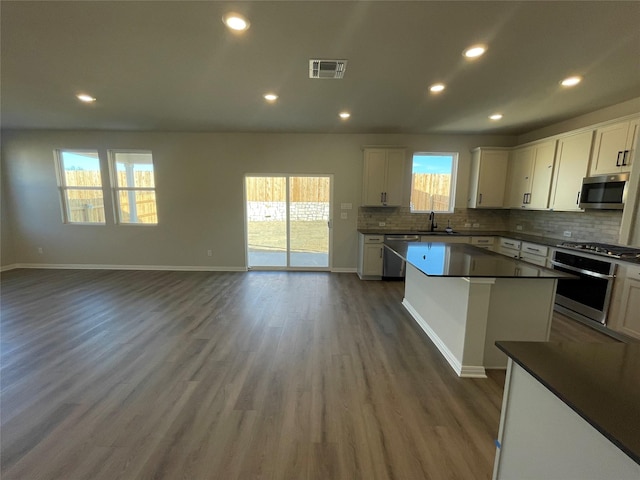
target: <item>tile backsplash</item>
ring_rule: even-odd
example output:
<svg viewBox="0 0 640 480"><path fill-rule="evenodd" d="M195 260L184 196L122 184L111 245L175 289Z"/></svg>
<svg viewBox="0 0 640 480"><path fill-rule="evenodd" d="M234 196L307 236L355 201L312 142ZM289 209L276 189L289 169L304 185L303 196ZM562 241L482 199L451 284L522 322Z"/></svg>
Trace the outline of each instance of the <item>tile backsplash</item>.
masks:
<svg viewBox="0 0 640 480"><path fill-rule="evenodd" d="M429 226L429 213L411 213L408 207L360 207L358 215L358 229L403 230L427 230ZM488 210L456 208L454 213L436 213L436 221L439 230L443 231L449 221L452 228L456 230L508 230L509 226L509 210ZM380 222L385 223L384 227L380 227ZM465 228L465 224L471 224ZM475 223L478 227L472 227Z"/></svg>
<svg viewBox="0 0 640 480"><path fill-rule="evenodd" d="M451 227L457 230L500 231L510 231L539 236L554 237L571 241L583 241L618 244L622 215L622 211L595 210L583 212L565 212L518 210L492 210L457 208L453 213L436 213L437 230L443 230L450 220ZM389 208L375 207L360 207L358 213L358 229L399 230L427 230L429 225L428 213L411 213L408 207ZM571 237L563 237L564 232L571 232ZM385 225L379 226L382 221ZM519 231L518 226L523 227Z"/></svg>
<svg viewBox="0 0 640 480"><path fill-rule="evenodd" d="M547 236L560 238L564 238L568 241L580 241L618 244L622 217L622 210L611 211L607 210L590 210L583 212L522 211L518 210L512 210L509 216L509 231L516 231L519 224L522 228L522 233ZM567 238L563 237L563 232L571 232L571 237Z"/></svg>

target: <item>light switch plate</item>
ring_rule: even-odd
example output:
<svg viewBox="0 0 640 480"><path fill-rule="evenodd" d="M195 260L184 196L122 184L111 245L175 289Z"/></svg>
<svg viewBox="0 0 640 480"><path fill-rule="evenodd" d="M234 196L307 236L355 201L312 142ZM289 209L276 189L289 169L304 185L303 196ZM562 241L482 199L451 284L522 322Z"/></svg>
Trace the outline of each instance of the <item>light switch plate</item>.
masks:
<svg viewBox="0 0 640 480"><path fill-rule="evenodd" d="M344 220L348 219L348 215L347 212L342 212L340 216L340 218Z"/></svg>
<svg viewBox="0 0 640 480"><path fill-rule="evenodd" d="M564 231L563 234L564 237L570 238L572 234L572 232L570 231Z"/></svg>
<svg viewBox="0 0 640 480"><path fill-rule="evenodd" d="M379 222L378 225L379 226L381 227L386 226L386 222Z"/></svg>

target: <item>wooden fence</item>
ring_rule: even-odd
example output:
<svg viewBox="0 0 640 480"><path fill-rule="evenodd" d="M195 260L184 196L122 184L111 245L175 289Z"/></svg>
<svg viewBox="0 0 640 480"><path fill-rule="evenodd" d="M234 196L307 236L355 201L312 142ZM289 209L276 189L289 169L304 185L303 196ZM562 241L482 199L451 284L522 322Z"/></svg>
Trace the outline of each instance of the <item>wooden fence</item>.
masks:
<svg viewBox="0 0 640 480"><path fill-rule="evenodd" d="M290 177L290 202L329 202L330 198L330 187L329 178L325 177ZM246 177L246 189L247 201L278 202L282 202L286 201L286 178L282 177Z"/></svg>
<svg viewBox="0 0 640 480"><path fill-rule="evenodd" d="M101 187L100 175L98 171L71 170L65 172L66 186L95 188L95 190L90 189L78 190L70 189L66 190L69 209L69 221L73 223L105 223L103 191ZM135 199L137 214L137 223L157 223L157 212L155 196L155 191L137 191ZM153 172L145 171L136 171L134 175L135 186L139 188L154 188L154 181ZM127 223L131 221L130 216L131 211L128 191L119 191L119 201L121 212L121 221ZM118 172L119 185L126 185L126 172Z"/></svg>
<svg viewBox="0 0 640 480"><path fill-rule="evenodd" d="M451 181L451 175L447 174L412 174L412 190L411 194L412 210L417 211L445 211L449 209L449 197Z"/></svg>

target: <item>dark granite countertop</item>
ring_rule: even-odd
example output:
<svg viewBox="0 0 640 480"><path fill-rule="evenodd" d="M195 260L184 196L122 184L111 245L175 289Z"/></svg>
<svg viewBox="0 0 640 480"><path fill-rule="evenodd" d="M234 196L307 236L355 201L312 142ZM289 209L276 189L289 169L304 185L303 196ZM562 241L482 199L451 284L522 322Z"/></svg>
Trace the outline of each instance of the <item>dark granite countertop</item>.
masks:
<svg viewBox="0 0 640 480"><path fill-rule="evenodd" d="M549 269L518 260L470 245L466 244L427 242L385 241L385 248L389 249L428 276L453 277L516 278L578 278L556 270Z"/></svg>
<svg viewBox="0 0 640 480"><path fill-rule="evenodd" d="M555 246L568 239L563 239L552 237L539 236L508 231L489 231L485 230L481 231L473 230L455 230L454 233L448 234L443 230L438 230L431 232L424 230L418 230L396 229L389 230L377 229L358 229L358 233L376 235L416 235L433 236L435 241L440 236L487 236L504 237L514 239L550 246Z"/></svg>
<svg viewBox="0 0 640 480"><path fill-rule="evenodd" d="M613 343L601 344L498 341L495 345L551 391L556 396L636 462L640 463L640 343Z"/></svg>
<svg viewBox="0 0 640 480"><path fill-rule="evenodd" d="M423 231L402 229L392 230L370 229L358 229L358 232L367 235L409 235L432 236L434 242L438 242L438 238L444 236L483 237L481 236L503 237L533 243L550 247L558 247L559 244L568 240L552 237L540 236L508 231L486 231L464 230L456 230L451 235L443 231L437 231L433 233L427 231ZM634 259L628 258L618 259L610 257L605 257L615 262L631 263L636 265L640 264L640 259ZM595 255L591 255L585 251L580 251L580 254L590 256L596 259L604 257ZM576 250L564 248L563 250L576 253Z"/></svg>

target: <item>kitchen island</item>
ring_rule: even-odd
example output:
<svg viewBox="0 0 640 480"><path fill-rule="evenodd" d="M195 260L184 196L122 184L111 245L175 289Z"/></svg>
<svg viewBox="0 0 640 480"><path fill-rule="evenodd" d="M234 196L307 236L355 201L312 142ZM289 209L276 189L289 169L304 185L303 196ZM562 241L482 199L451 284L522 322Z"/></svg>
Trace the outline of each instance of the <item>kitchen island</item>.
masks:
<svg viewBox="0 0 640 480"><path fill-rule="evenodd" d="M385 247L407 261L403 305L434 343L457 374L463 377L486 377L485 368L507 368L507 356L494 345L497 340L545 341L549 339L557 278L575 278L571 275L538 266L464 244L405 242L386 242Z"/></svg>
<svg viewBox="0 0 640 480"><path fill-rule="evenodd" d="M640 479L640 437L637 432L640 421L640 343L585 344L581 343L498 342L498 347L510 357L506 378L493 479L532 478L595 479Z"/></svg>

